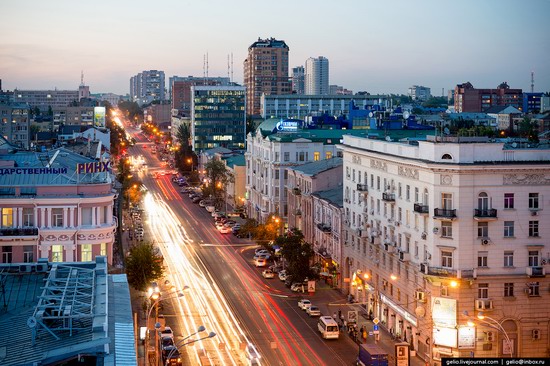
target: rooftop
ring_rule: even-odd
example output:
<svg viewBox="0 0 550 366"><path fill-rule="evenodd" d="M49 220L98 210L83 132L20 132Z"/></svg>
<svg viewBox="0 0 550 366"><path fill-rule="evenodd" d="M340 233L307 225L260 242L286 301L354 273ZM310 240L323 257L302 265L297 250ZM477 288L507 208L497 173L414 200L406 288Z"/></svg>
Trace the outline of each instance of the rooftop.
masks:
<svg viewBox="0 0 550 366"><path fill-rule="evenodd" d="M312 193L312 195L329 202L339 207L343 207L343 191L342 187L338 187L330 190L316 192Z"/></svg>
<svg viewBox="0 0 550 366"><path fill-rule="evenodd" d="M288 169L296 171L301 173L305 175L311 176L313 177L320 173L343 165L343 159L338 157L333 157L335 158L321 160L313 162L308 163L294 167Z"/></svg>

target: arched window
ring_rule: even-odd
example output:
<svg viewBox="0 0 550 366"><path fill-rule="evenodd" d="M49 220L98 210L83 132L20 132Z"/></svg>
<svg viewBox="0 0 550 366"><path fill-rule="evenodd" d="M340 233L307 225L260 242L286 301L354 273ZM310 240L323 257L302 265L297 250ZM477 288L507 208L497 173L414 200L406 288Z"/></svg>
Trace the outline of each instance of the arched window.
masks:
<svg viewBox="0 0 550 366"><path fill-rule="evenodd" d="M449 154L443 154L441 158L443 160L452 160L452 156Z"/></svg>
<svg viewBox="0 0 550 366"><path fill-rule="evenodd" d="M481 210L488 210L489 208L489 196L484 192L480 192L478 196L478 209Z"/></svg>

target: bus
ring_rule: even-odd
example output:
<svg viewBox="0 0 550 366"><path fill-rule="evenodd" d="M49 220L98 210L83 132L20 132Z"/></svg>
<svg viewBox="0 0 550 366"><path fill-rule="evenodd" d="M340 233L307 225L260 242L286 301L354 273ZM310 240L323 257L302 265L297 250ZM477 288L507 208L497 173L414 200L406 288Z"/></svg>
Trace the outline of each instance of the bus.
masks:
<svg viewBox="0 0 550 366"><path fill-rule="evenodd" d="M339 339L339 327L336 321L330 316L320 316L318 324L318 329L324 339Z"/></svg>

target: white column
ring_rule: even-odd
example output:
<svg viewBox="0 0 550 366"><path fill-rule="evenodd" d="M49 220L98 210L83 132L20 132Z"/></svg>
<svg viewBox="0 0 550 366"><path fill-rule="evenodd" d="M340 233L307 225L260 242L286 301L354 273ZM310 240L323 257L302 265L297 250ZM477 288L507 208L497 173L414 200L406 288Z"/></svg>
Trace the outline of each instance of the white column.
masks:
<svg viewBox="0 0 550 366"><path fill-rule="evenodd" d="M13 209L12 210L12 227L16 227L18 226L17 223L17 214L18 210L19 209L15 208Z"/></svg>
<svg viewBox="0 0 550 366"><path fill-rule="evenodd" d="M63 227L65 228L69 226L68 223L68 209L69 208L65 207L63 209Z"/></svg>
<svg viewBox="0 0 550 366"><path fill-rule="evenodd" d="M49 228L51 228L52 224L51 225L52 219L51 208L46 207L44 210L45 210L46 220L46 226Z"/></svg>
<svg viewBox="0 0 550 366"><path fill-rule="evenodd" d="M107 213L108 217L106 218L106 222L112 225L114 223L113 212L113 205L111 204L112 205L108 205Z"/></svg>
<svg viewBox="0 0 550 366"><path fill-rule="evenodd" d="M65 256L64 261L67 262L73 262L74 260L74 252L76 252L72 249L73 245L71 244L66 244L68 245L63 245L64 253L65 251Z"/></svg>
<svg viewBox="0 0 550 366"><path fill-rule="evenodd" d="M96 207L92 207L92 226L95 226L96 224Z"/></svg>
<svg viewBox="0 0 550 366"><path fill-rule="evenodd" d="M70 207L69 212L69 227L74 228L75 224L75 216L74 218L75 213L75 209L74 207Z"/></svg>
<svg viewBox="0 0 550 366"><path fill-rule="evenodd" d="M17 213L18 217L17 227L23 227L23 209L22 207L18 207L17 209Z"/></svg>
<svg viewBox="0 0 550 366"><path fill-rule="evenodd" d="M79 205L77 212L77 226L80 227L82 226L82 209Z"/></svg>
<svg viewBox="0 0 550 366"><path fill-rule="evenodd" d="M44 208L40 208L40 227L43 228L46 226L45 217L45 213L46 209Z"/></svg>
<svg viewBox="0 0 550 366"><path fill-rule="evenodd" d="M39 227L38 222L38 208L35 206L33 210L33 222L35 227Z"/></svg>

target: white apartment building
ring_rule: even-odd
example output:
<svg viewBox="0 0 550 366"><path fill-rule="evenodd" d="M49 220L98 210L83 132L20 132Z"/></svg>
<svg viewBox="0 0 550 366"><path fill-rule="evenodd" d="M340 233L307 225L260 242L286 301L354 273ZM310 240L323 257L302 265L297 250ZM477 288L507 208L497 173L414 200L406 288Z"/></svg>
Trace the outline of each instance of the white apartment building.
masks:
<svg viewBox="0 0 550 366"><path fill-rule="evenodd" d="M329 63L328 59L320 55L318 58L308 58L305 63L305 71L304 75L305 91L305 95L325 95L329 93Z"/></svg>
<svg viewBox="0 0 550 366"><path fill-rule="evenodd" d="M408 94L412 99L414 101L422 101L420 102L426 101L431 98L431 90L429 87L414 85L408 89Z"/></svg>
<svg viewBox="0 0 550 366"><path fill-rule="evenodd" d="M494 143L482 138L467 141L429 136L427 141L410 144L344 136L341 147L344 155L344 220L349 232L344 240L342 274L346 288L364 307L367 312L380 320L383 325L411 344L413 352L419 357L437 362L443 357L470 357L471 351L476 357L513 356L548 357L550 282L546 275L550 262L550 147L525 149L502 143ZM467 321L474 321L474 326L467 325Z"/></svg>
<svg viewBox="0 0 550 366"><path fill-rule="evenodd" d="M270 95L262 94L261 99L261 114L263 119L272 118L290 118L303 119L307 116L317 116L326 113L332 116L349 115L350 101L354 101L356 108L363 109L374 105L389 106L387 96L383 95L302 95L294 94L278 95L272 94Z"/></svg>
<svg viewBox="0 0 550 366"><path fill-rule="evenodd" d="M245 154L247 175L246 188L246 204L248 211L248 216L263 222L270 213L274 213L284 219L288 216L287 195L287 186L288 172L286 168L324 159L329 159L338 155L337 143L339 143L344 133L353 133L365 135L364 131L340 130L305 130L295 127L288 127L296 121L290 121L286 128L293 129L276 132L283 121L279 119L271 119L263 122L254 133L249 133L247 137L247 150Z"/></svg>

